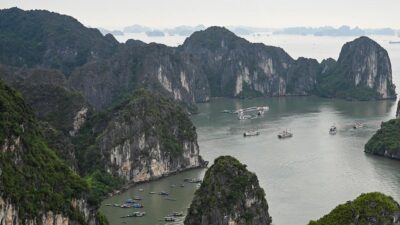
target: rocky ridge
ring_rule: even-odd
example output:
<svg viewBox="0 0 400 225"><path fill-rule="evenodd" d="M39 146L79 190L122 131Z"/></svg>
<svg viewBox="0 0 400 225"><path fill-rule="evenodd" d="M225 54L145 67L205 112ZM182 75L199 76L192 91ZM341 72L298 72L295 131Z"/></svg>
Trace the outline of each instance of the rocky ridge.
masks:
<svg viewBox="0 0 400 225"><path fill-rule="evenodd" d="M238 97L304 95L316 94L321 96L363 100L395 98L395 88L392 82L390 60L385 50L374 41L366 37L359 38L343 46L339 59L328 64L311 59L300 58L296 60L290 57L283 49L258 43L251 43L222 27L212 27L194 33L180 46L175 48L153 43L147 44L139 41L129 40L121 45L110 35L102 36L99 31L87 28L71 17L40 10L24 11L17 8L0 10L0 32L2 36L1 43L3 55L0 59L0 64L17 67L58 69L65 77L69 89L79 91L92 107L98 111L114 106L128 98L131 92L143 87L162 94L187 105L190 111L195 111L195 103L207 101L212 97Z"/></svg>

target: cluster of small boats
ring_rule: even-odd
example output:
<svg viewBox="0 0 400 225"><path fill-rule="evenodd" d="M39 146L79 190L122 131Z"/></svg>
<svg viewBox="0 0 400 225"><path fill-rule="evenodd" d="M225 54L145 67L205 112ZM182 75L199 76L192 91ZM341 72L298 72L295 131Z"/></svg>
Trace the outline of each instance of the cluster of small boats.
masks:
<svg viewBox="0 0 400 225"><path fill-rule="evenodd" d="M120 217L122 218L137 217L142 217L146 215L146 212L140 212L136 211L138 212L134 212L127 215L125 216Z"/></svg>
<svg viewBox="0 0 400 225"><path fill-rule="evenodd" d="M277 137L280 139L284 139L293 137L293 133L287 130L284 130L278 134ZM260 135L260 132L255 130L248 130L243 133L243 136L246 137L256 136ZM336 126L337 125L332 125L329 130L329 134L334 135L336 135L338 130ZM355 122L353 126L353 129L359 129L365 127L365 126L363 123L359 122Z"/></svg>
<svg viewBox="0 0 400 225"><path fill-rule="evenodd" d="M352 127L354 128L352 129L359 129L365 127L365 125L363 123L359 122L355 122ZM337 133L337 127L334 125L333 124L329 130L329 134L334 135Z"/></svg>
<svg viewBox="0 0 400 225"><path fill-rule="evenodd" d="M136 198L132 199L131 198L126 200L125 203L121 204L117 204L117 203L110 205L112 204L106 204L106 206L111 206L121 208L143 208L144 206L136 201L140 201L142 199L139 197L135 197Z"/></svg>
<svg viewBox="0 0 400 225"><path fill-rule="evenodd" d="M163 218L164 221L169 222L175 222L177 217L182 217L184 216L183 212L174 212ZM122 218L138 217L142 217L146 215L146 212L144 212L136 211L121 217Z"/></svg>
<svg viewBox="0 0 400 225"><path fill-rule="evenodd" d="M288 138L293 137L293 133L289 132L291 131L285 130L283 131L279 133L278 133L277 137L280 139L284 139ZM243 134L244 138L245 137L257 136L261 134L260 133L259 131L251 130L249 131L245 131Z"/></svg>
<svg viewBox="0 0 400 225"><path fill-rule="evenodd" d="M144 208L144 206L140 203L138 202L142 200L142 197L138 196L136 196L126 199L124 203L120 204L114 203L116 204L104 204L107 206L116 207L124 209L128 209L133 208L137 209ZM177 218L185 216L183 212L173 212L162 218L162 221L169 222L174 222L178 219ZM177 201L177 199L173 198L170 197L170 193L166 191L155 192L151 191L153 192L149 192L149 194L159 195L164 197L164 199L171 201ZM197 184L198 187L202 183L202 179L196 178L185 178L180 186L181 187L185 187L184 183L190 183ZM144 217L147 213L143 211L135 211L123 216L120 217L123 218L140 217ZM173 188L177 187L177 185L171 183L170 187ZM139 188L139 192L143 192L144 190Z"/></svg>

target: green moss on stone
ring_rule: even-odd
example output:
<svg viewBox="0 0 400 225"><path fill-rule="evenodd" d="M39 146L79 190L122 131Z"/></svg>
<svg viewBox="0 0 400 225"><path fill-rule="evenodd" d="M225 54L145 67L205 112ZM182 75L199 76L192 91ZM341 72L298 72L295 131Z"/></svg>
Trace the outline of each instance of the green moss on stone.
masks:
<svg viewBox="0 0 400 225"><path fill-rule="evenodd" d="M363 194L353 201L342 204L338 206L329 213L320 219L316 221L310 221L308 225L347 225L356 224L360 225L377 224L393 224L393 217L395 214L400 212L399 204L390 197L378 192Z"/></svg>

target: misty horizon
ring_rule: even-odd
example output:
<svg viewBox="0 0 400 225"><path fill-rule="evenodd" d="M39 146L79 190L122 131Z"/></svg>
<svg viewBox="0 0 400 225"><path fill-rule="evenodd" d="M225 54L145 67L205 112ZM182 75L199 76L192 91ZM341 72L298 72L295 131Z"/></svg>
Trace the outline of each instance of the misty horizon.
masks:
<svg viewBox="0 0 400 225"><path fill-rule="evenodd" d="M153 0L145 2L137 1L126 1L122 0L110 2L92 0L81 2L74 0L66 2L43 0L24 2L17 2L10 0L3 0L0 4L0 8L18 7L25 10L42 9L74 17L86 26L93 27L103 27L113 29L118 29L135 24L139 24L151 27L165 28L177 26L184 24L192 27L201 24L207 27L212 26L239 26L261 28L315 27L331 26L336 28L345 25L367 29L386 28L400 29L400 19L397 15L400 2L395 0L384 0L379 2L355 0L351 2L340 0L334 2L305 0L295 2L287 0L283 1L271 0L266 1L256 0L251 0L244 5L240 0L227 0L213 1L207 0L200 2L184 2L180 0L173 0L166 2L161 2Z"/></svg>

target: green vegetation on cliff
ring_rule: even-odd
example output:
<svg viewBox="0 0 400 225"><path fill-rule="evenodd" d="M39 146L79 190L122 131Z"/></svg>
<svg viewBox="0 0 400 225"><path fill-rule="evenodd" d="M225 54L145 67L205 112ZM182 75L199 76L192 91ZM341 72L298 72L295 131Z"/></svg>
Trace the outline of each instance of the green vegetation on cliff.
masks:
<svg viewBox="0 0 400 225"><path fill-rule="evenodd" d="M24 102L20 94L11 89L0 82L0 172L1 170L0 194L2 197L9 198L18 208L20 218L27 218L31 219L36 217L43 211L51 211L69 216L73 220L85 225L84 216L71 206L72 199L83 199L89 191L87 183L68 167L46 144L42 136L37 122L32 111Z"/></svg>
<svg viewBox="0 0 400 225"><path fill-rule="evenodd" d="M198 224L228 224L229 220L235 221L239 224L270 224L271 220L268 213L268 207L264 191L259 185L257 177L254 173L248 171L246 165L242 164L236 159L230 156L221 156L215 160L213 165L207 171L201 186L196 192L184 223L189 225Z"/></svg>
<svg viewBox="0 0 400 225"><path fill-rule="evenodd" d="M310 221L309 225L353 225L351 224L365 225L398 224L398 216L400 212L400 208L399 204L390 197L383 194L375 192L361 195L353 201L350 201L344 204L339 205L328 214L316 221ZM397 222L395 223L396 218L397 218Z"/></svg>
<svg viewBox="0 0 400 225"><path fill-rule="evenodd" d="M400 119L393 119L387 122L383 122L381 125L381 129L379 129L375 135L369 140L365 146L365 152L389 157L393 158L400 159Z"/></svg>
<svg viewBox="0 0 400 225"><path fill-rule="evenodd" d="M206 174L202 185L206 187L212 185L215 189L216 193L224 193L224 195L219 198L215 195L212 194L204 197L203 202L206 204L201 207L205 209L203 210L207 210L211 207L217 207L223 209L232 210L232 208L240 199L244 197L243 194L248 186L258 182L257 176L253 173L249 172L246 165L242 164L236 159L232 157L228 156L223 156L216 159L213 166L208 170ZM265 195L264 191L260 187L257 191L257 197L265 200ZM267 202L262 200L262 202L266 207ZM222 177L219 177L216 176L223 176L223 180L217 180ZM226 183L221 181L226 180Z"/></svg>

